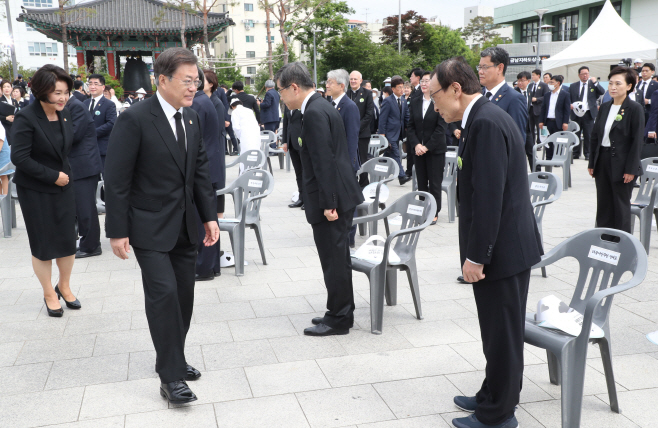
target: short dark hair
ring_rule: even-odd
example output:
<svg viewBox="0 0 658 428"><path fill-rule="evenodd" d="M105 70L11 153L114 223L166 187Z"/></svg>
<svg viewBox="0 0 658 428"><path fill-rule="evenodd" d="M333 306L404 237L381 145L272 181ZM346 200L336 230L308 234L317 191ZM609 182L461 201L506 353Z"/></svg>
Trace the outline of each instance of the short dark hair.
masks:
<svg viewBox="0 0 658 428"><path fill-rule="evenodd" d="M433 74L428 70L424 70L422 75L421 78L421 80L424 76L428 75L430 76Z"/></svg>
<svg viewBox="0 0 658 428"><path fill-rule="evenodd" d="M525 79L530 80L531 80L531 76L530 72L526 71L523 71L517 74L517 79L527 78Z"/></svg>
<svg viewBox="0 0 658 428"><path fill-rule="evenodd" d="M460 84L463 93L470 95L480 93L481 87L478 77L470 66L462 56L458 56L446 60L437 65L432 74L432 76L436 75L439 85L444 89L450 86L454 83Z"/></svg>
<svg viewBox="0 0 658 428"><path fill-rule="evenodd" d="M80 77L81 79L82 76L78 74L74 76L77 78Z"/></svg>
<svg viewBox="0 0 658 428"><path fill-rule="evenodd" d="M564 77L561 75L554 75L550 77L552 78L551 79L556 81L560 83L561 86L564 80Z"/></svg>
<svg viewBox="0 0 658 428"><path fill-rule="evenodd" d="M587 70L589 71L590 70L588 66L581 66L578 70L578 74L580 74L582 70L586 69Z"/></svg>
<svg viewBox="0 0 658 428"><path fill-rule="evenodd" d="M13 90L19 90L22 98L23 97L24 97L26 93L22 86L18 85L13 87L12 91L13 93Z"/></svg>
<svg viewBox="0 0 658 428"><path fill-rule="evenodd" d="M280 84L282 88L289 86L294 83L304 90L308 90L314 88L314 83L306 66L302 62L297 61L285 65L277 71L273 79Z"/></svg>
<svg viewBox="0 0 658 428"><path fill-rule="evenodd" d="M9 80L4 79L0 81L0 92L6 83L13 87L13 83Z"/></svg>
<svg viewBox="0 0 658 428"><path fill-rule="evenodd" d="M652 63L645 63L642 67L642 68L647 67L652 71L655 72L655 68L656 69L654 64Z"/></svg>
<svg viewBox="0 0 658 428"><path fill-rule="evenodd" d="M197 89L197 91L204 91L205 87L205 78L204 80L205 75L202 68L198 66L197 65L198 75L199 85Z"/></svg>
<svg viewBox="0 0 658 428"><path fill-rule="evenodd" d="M232 88L235 92L235 90L242 91L244 90L244 85L242 81L236 81L232 84Z"/></svg>
<svg viewBox="0 0 658 428"><path fill-rule="evenodd" d="M422 78L423 74L423 69L419 67L412 69L409 75L409 79L412 75L418 76L416 77Z"/></svg>
<svg viewBox="0 0 658 428"><path fill-rule="evenodd" d="M540 69L536 69L532 71L532 74L534 74L538 76L541 76L541 71Z"/></svg>
<svg viewBox="0 0 658 428"><path fill-rule="evenodd" d="M228 90L228 86L225 84L223 83L218 86L224 89L227 90Z"/></svg>
<svg viewBox="0 0 658 428"><path fill-rule="evenodd" d="M395 87L402 84L403 86L405 82L404 81L401 77L395 77L391 79L391 87Z"/></svg>
<svg viewBox="0 0 658 428"><path fill-rule="evenodd" d="M390 86L386 86L382 89L382 93L385 93L390 96L391 95L393 94L392 88Z"/></svg>
<svg viewBox="0 0 658 428"><path fill-rule="evenodd" d="M505 49L498 47L488 47L481 52L480 55L481 58L489 57L494 65L494 66L498 66L500 64L504 64L503 70L503 74L506 73L507 68L509 64L509 53Z"/></svg>
<svg viewBox="0 0 658 428"><path fill-rule="evenodd" d="M90 81L92 79L96 79L103 85L105 85L105 79L103 75L99 74L93 74L88 77L88 81Z"/></svg>
<svg viewBox="0 0 658 428"><path fill-rule="evenodd" d="M73 84L74 89L77 90L83 87L84 85L83 81L75 80Z"/></svg>
<svg viewBox="0 0 658 428"><path fill-rule="evenodd" d="M37 71L33 76L31 88L33 94L37 100L47 102L49 94L55 91L57 82L60 81L66 83L68 88L68 92L71 92L73 87L73 81L69 75L60 67L53 64L46 64L37 70Z"/></svg>
<svg viewBox="0 0 658 428"><path fill-rule="evenodd" d="M552 78L553 75L551 74L553 73L547 72L543 74L545 75L544 76L548 75L550 79L551 78Z"/></svg>
<svg viewBox="0 0 658 428"><path fill-rule="evenodd" d="M112 88L108 86L105 86L104 88L104 92L109 92L107 93L111 92L111 90Z"/></svg>
<svg viewBox="0 0 658 428"><path fill-rule="evenodd" d="M626 83L631 85L630 89L627 93L633 92L635 88L637 77L637 72L633 69L629 67L623 66L618 66L613 68L608 76L608 79L615 75L623 75L625 79Z"/></svg>
<svg viewBox="0 0 658 428"><path fill-rule="evenodd" d="M372 83L371 82L370 80L362 80L362 82L360 86L362 87L366 87L364 86L368 83Z"/></svg>
<svg viewBox="0 0 658 428"><path fill-rule="evenodd" d="M210 83L211 87L210 89L211 93L214 93L217 89L219 85L216 73L212 70L208 69L204 69L203 72L207 81Z"/></svg>
<svg viewBox="0 0 658 428"><path fill-rule="evenodd" d="M159 76L163 75L171 80L173 76L181 65L197 65L198 61L196 56L190 50L180 47L168 48L160 54L154 63L154 79L157 85L159 80Z"/></svg>

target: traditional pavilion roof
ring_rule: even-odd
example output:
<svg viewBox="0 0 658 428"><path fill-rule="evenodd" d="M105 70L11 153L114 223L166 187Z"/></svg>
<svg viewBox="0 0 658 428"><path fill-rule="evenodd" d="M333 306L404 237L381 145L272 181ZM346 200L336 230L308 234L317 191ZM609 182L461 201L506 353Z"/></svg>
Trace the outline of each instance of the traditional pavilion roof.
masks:
<svg viewBox="0 0 658 428"><path fill-rule="evenodd" d="M68 27L69 32L97 34L156 35L170 34L175 35L180 35L181 19L180 11L168 7L162 2L155 0L96 0L78 4L74 6L65 8L65 10L74 10L78 8L92 9L94 13L76 22L71 23ZM51 37L54 32L60 28L60 16L57 8L23 8L23 12L18 16L17 21L28 23L38 31L46 33ZM234 25L227 13L208 13L208 27L209 37L215 37L225 26ZM199 13L186 13L186 34L203 32L203 15ZM155 23L154 18L162 14L161 22ZM75 20L75 14L66 18L70 20Z"/></svg>

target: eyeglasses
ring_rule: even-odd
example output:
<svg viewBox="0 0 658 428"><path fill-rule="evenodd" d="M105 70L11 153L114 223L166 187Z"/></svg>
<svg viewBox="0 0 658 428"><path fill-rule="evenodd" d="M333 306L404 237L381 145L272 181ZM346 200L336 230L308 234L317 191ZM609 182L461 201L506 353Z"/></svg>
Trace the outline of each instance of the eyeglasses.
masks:
<svg viewBox="0 0 658 428"><path fill-rule="evenodd" d="M420 80L420 83L423 84L429 84L430 82L430 80L424 79L425 80Z"/></svg>
<svg viewBox="0 0 658 428"><path fill-rule="evenodd" d="M103 84L95 82L88 82L88 86L92 87L97 86L104 86Z"/></svg>
<svg viewBox="0 0 658 428"><path fill-rule="evenodd" d="M173 78L180 81L186 88L189 88L193 87L200 88L203 83L202 81L198 80L198 79L193 81L188 79L186 80L182 80L182 79L172 76L169 78Z"/></svg>
<svg viewBox="0 0 658 428"><path fill-rule="evenodd" d="M445 88L442 88L434 92L429 95L431 103L433 104L435 103L434 99L434 95L438 94L438 93L444 89Z"/></svg>
<svg viewBox="0 0 658 428"><path fill-rule="evenodd" d="M285 90L291 86L292 85L289 85L285 87L276 91L280 94Z"/></svg>
<svg viewBox="0 0 658 428"><path fill-rule="evenodd" d="M484 70L485 71L490 68L495 67L497 67L494 65L490 65L486 66L487 65L480 66L479 64L476 68L477 72L478 71Z"/></svg>

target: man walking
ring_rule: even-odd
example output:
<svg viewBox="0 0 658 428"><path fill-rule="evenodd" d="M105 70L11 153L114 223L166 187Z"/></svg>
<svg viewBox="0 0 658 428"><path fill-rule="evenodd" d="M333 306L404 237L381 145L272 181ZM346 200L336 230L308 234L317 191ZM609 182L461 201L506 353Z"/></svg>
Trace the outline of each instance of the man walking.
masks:
<svg viewBox="0 0 658 428"><path fill-rule="evenodd" d="M589 160L590 146L590 138L595 119L598 113L597 104L597 99L605 93L605 89L600 85L595 77L590 77L588 66L583 66L578 69L579 82L571 84L569 88L571 119L579 124L580 128L578 135L579 139L583 133L582 143L575 147L573 155L574 159L578 159L581 153L584 153L585 160ZM578 101L582 102L585 112L581 118L573 112L573 103Z"/></svg>
<svg viewBox="0 0 658 428"><path fill-rule="evenodd" d="M85 106L90 113L94 122L96 128L97 140L103 168L105 164L105 159L108 147L109 139L117 117L116 105L110 100L104 97L105 79L103 75L99 74L91 74L88 79L88 84L91 97L84 102Z"/></svg>
<svg viewBox="0 0 658 428"><path fill-rule="evenodd" d="M160 394L174 404L187 403L198 399L185 382L201 377L201 373L186 362L184 350L186 336L191 322L194 299L195 266L198 237L196 227L197 209L206 230L205 246L215 245L219 236L215 194L212 188L198 114L190 108L199 84L196 55L184 48L171 48L164 51L154 62L154 72L157 89L157 95L136 104L121 114L112 133L106 161L105 184L107 196L106 205L106 233L116 257L127 260L131 244L142 272L147 320L156 352L156 369L161 381Z"/></svg>

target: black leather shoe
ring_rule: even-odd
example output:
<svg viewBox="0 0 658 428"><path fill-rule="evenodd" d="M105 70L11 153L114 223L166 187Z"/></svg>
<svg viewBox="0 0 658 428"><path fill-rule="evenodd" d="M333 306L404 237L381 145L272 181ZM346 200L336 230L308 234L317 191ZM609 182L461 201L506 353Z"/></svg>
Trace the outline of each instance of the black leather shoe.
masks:
<svg viewBox="0 0 658 428"><path fill-rule="evenodd" d="M288 207L291 208L299 208L303 206L303 201L300 199L298 199L298 201L294 203L289 204Z"/></svg>
<svg viewBox="0 0 658 428"><path fill-rule="evenodd" d="M340 335L344 335L349 334L349 329L335 329L330 327L323 323L305 329L304 332L305 335L314 336L321 336Z"/></svg>
<svg viewBox="0 0 658 428"><path fill-rule="evenodd" d="M302 203L301 210L305 210L305 205L303 204Z"/></svg>
<svg viewBox="0 0 658 428"><path fill-rule="evenodd" d="M464 281L466 280L462 277L464 276L458 276L457 279L457 281L463 284L471 284L470 282Z"/></svg>
<svg viewBox="0 0 658 428"><path fill-rule="evenodd" d="M209 275L205 275L195 274L195 281L207 281L212 280L216 277L215 276L214 272Z"/></svg>
<svg viewBox="0 0 658 428"><path fill-rule="evenodd" d="M102 254L102 250L100 246L98 246L98 248L90 252L84 252L78 249L76 252L75 257L77 259L85 258L90 257L99 256Z"/></svg>
<svg viewBox="0 0 658 428"><path fill-rule="evenodd" d="M197 396L193 393L184 380L177 381L166 383L161 383L160 390L160 395L163 397L168 399L171 404L182 404L192 402L197 400Z"/></svg>
<svg viewBox="0 0 658 428"><path fill-rule="evenodd" d="M237 152L233 152L229 155L232 156L238 156L239 153Z"/></svg>
<svg viewBox="0 0 658 428"><path fill-rule="evenodd" d="M66 305L69 309L81 309L81 304L78 299L75 300L71 302L65 300L59 290L58 285L56 285L55 290L56 293L59 299L63 299L65 301Z"/></svg>
<svg viewBox="0 0 658 428"><path fill-rule="evenodd" d="M201 377L201 373L196 369L190 365L188 363L187 368L187 372L185 378L186 381L194 381L200 378Z"/></svg>
<svg viewBox="0 0 658 428"><path fill-rule="evenodd" d="M412 177L406 176L402 177L400 177L399 180L400 185L403 185L412 180Z"/></svg>
<svg viewBox="0 0 658 428"><path fill-rule="evenodd" d="M221 270L216 271L218 272L214 272L214 277L222 276L221 275Z"/></svg>
<svg viewBox="0 0 658 428"><path fill-rule="evenodd" d="M437 223L438 219L439 218L435 218L435 220L434 218L430 225L435 225Z"/></svg>
<svg viewBox="0 0 658 428"><path fill-rule="evenodd" d="M45 299L44 297L44 303L46 306L48 315L51 317L62 317L63 315L63 308L55 309L54 310L49 308Z"/></svg>
<svg viewBox="0 0 658 428"><path fill-rule="evenodd" d="M312 324L314 325L318 325L322 323L324 318L325 317L314 317L312 320Z"/></svg>

